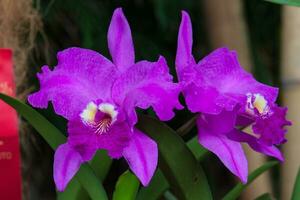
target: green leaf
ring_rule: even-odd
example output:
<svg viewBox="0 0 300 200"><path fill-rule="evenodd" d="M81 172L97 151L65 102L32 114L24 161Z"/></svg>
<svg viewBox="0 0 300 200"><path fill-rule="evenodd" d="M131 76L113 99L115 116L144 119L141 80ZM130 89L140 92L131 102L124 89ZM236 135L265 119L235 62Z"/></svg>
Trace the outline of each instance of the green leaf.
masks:
<svg viewBox="0 0 300 200"><path fill-rule="evenodd" d="M159 199L168 188L170 187L169 184L160 169L157 169L150 183L147 187L142 187L139 192L137 198L137 200L155 200Z"/></svg>
<svg viewBox="0 0 300 200"><path fill-rule="evenodd" d="M164 198L167 200L178 200L170 191L166 191L164 194Z"/></svg>
<svg viewBox="0 0 300 200"><path fill-rule="evenodd" d="M126 171L119 177L115 190L113 194L113 200L135 200L139 186L139 181L136 177L135 175L128 171Z"/></svg>
<svg viewBox="0 0 300 200"><path fill-rule="evenodd" d="M237 199L247 186L251 184L255 179L263 173L268 170L274 166L278 164L278 162L276 161L271 161L267 162L263 165L255 170L248 176L248 180L247 184L238 183L230 192L226 194L226 196L222 199L225 200L233 200Z"/></svg>
<svg viewBox="0 0 300 200"><path fill-rule="evenodd" d="M82 186L93 200L106 200L108 199L105 191L101 182L96 176L94 172L88 164L82 164L80 168L80 169L75 176L75 178L77 178Z"/></svg>
<svg viewBox="0 0 300 200"><path fill-rule="evenodd" d="M20 115L26 119L47 142L53 149L55 149L61 144L66 142L66 137L52 124L43 116L35 110L29 106L18 100L4 94L0 93L0 99L1 99L8 104L14 108Z"/></svg>
<svg viewBox="0 0 300 200"><path fill-rule="evenodd" d="M199 144L197 136L193 137L191 140L190 139L187 143L188 148L190 149L198 161L201 161L209 152L208 150L203 147Z"/></svg>
<svg viewBox="0 0 300 200"><path fill-rule="evenodd" d="M0 98L5 102L14 108L21 116L27 120L54 150L61 144L66 142L66 137L52 124L43 116L35 110L29 106L22 102L16 99L1 93L0 94ZM102 200L106 200L107 196L101 183L96 177L93 171L88 164L82 164L80 168L75 177L81 184L88 193L92 199Z"/></svg>
<svg viewBox="0 0 300 200"><path fill-rule="evenodd" d="M106 151L104 150L98 150L96 154L92 160L90 161L90 165L96 175L99 180L103 181L108 173L111 165L112 163L112 159L108 156ZM76 195L76 199L79 200L89 200L88 194L86 192L82 187L77 187L73 189L72 193L75 193Z"/></svg>
<svg viewBox="0 0 300 200"><path fill-rule="evenodd" d="M300 6L300 0L264 0L266 1L279 4L294 6Z"/></svg>
<svg viewBox="0 0 300 200"><path fill-rule="evenodd" d="M109 170L112 163L112 159L110 158L105 150L98 150L96 154L90 163L91 166L95 173L98 178L102 181L106 178L106 174L107 175Z"/></svg>
<svg viewBox="0 0 300 200"><path fill-rule="evenodd" d="M270 194L269 193L265 193L265 194L258 196L260 197L255 198L255 200L272 200L272 198Z"/></svg>
<svg viewBox="0 0 300 200"><path fill-rule="evenodd" d="M293 192L291 200L299 200L300 198L300 167L298 171L298 172L294 186Z"/></svg>
<svg viewBox="0 0 300 200"><path fill-rule="evenodd" d="M150 183L147 187L142 187L139 192L138 195L137 199L140 200L155 200L162 196L164 192L168 190L170 186L160 169L158 169L152 179ZM208 153L208 151L200 145L197 139L197 135L187 142L188 147L192 152L198 161L201 161Z"/></svg>
<svg viewBox="0 0 300 200"><path fill-rule="evenodd" d="M197 118L197 115L194 116L185 123L179 128L176 131L178 135L183 136L187 134L195 127Z"/></svg>
<svg viewBox="0 0 300 200"><path fill-rule="evenodd" d="M77 195L78 194L74 191L76 191L80 189L80 184L77 179L72 179L66 188L64 192L57 192L57 200L69 200L76 199Z"/></svg>
<svg viewBox="0 0 300 200"><path fill-rule="evenodd" d="M176 132L163 123L153 118L145 116L140 116L138 125L137 125L139 129L146 133L157 142L159 149L159 167L167 179L171 187L172 192L180 199L186 200L203 199L212 199L210 189L205 175L201 167L192 153L188 148L180 136L178 136Z"/></svg>

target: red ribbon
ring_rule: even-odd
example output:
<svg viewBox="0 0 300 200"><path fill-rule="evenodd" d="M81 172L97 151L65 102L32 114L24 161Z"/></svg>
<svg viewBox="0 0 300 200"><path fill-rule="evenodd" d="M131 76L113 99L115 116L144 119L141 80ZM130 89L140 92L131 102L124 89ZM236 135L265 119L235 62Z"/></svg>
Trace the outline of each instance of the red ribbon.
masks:
<svg viewBox="0 0 300 200"><path fill-rule="evenodd" d="M17 115L14 109L5 103L0 100L0 199L7 200L21 200L21 183L20 160L19 142L18 131L18 122ZM12 50L7 49L0 49L0 92L11 96L15 96L15 86L13 78Z"/></svg>

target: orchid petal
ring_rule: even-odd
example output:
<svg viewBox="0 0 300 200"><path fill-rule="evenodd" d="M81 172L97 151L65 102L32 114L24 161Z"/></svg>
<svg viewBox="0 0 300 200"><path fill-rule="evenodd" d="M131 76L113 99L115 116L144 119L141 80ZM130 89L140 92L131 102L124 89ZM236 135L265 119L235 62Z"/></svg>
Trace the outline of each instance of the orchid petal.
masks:
<svg viewBox="0 0 300 200"><path fill-rule="evenodd" d="M129 121L131 125L135 124L137 120L135 110L134 112L134 107L138 107L144 109L148 109L151 105L158 116L162 120L167 120L171 119L174 115L173 108L181 109L182 107L178 100L178 96L180 92L181 87L180 89L179 85L172 82L172 76L168 72L168 68L165 59L161 56L157 62L141 61L132 66L117 79L113 86L112 92L112 96L116 103L123 106L127 113Z"/></svg>
<svg viewBox="0 0 300 200"><path fill-rule="evenodd" d="M255 80L253 76L249 73L244 70L240 65L238 61L236 52L230 50L226 48L219 48L211 53L199 62L197 68L198 76L202 77L202 82L200 83L204 86L211 86L216 88L222 95L226 95L237 100L241 100L241 98L245 98L248 93L257 94L257 93L265 97L268 102L270 103L275 101L278 95L278 88L271 87L263 84Z"/></svg>
<svg viewBox="0 0 300 200"><path fill-rule="evenodd" d="M109 155L113 158L120 158L122 155L124 148L126 148L129 144L134 133L133 133L132 129L128 124L124 122L121 122L111 127L113 128L107 133L109 134L103 135L101 138L100 136L98 141L99 145L99 148L108 150Z"/></svg>
<svg viewBox="0 0 300 200"><path fill-rule="evenodd" d="M54 180L58 191L63 191L66 187L69 182L73 177L79 169L81 164L83 161L79 153L76 151L71 147L70 147L68 143L67 143L60 145L57 149L54 156L54 173L53 171L54 176Z"/></svg>
<svg viewBox="0 0 300 200"><path fill-rule="evenodd" d="M121 158L123 150L128 145L133 133L127 123L123 122L117 122L111 126L108 132L101 134L96 133L93 128L83 123L80 118L78 118L73 120L69 121L68 126L68 131L69 135L68 139L68 143L79 152L85 161L90 160L93 156L97 149L102 149L107 150L109 155L113 158Z"/></svg>
<svg viewBox="0 0 300 200"><path fill-rule="evenodd" d="M115 76L115 68L111 62L101 55L94 51L80 48L70 48L58 53L58 64L52 72L47 66L43 66L42 71L38 76L40 83L40 89L38 92L31 94L28 98L29 103L34 107L45 108L48 106L48 101L52 101L53 106L56 113L63 116L67 119L71 119L79 115L89 102L98 99L106 99L110 97L110 89Z"/></svg>
<svg viewBox="0 0 300 200"><path fill-rule="evenodd" d="M188 13L184 11L182 11L182 18L179 30L178 37L178 43L176 57L176 65L179 76L181 80L182 72L183 68L194 62L194 59L192 55L192 43L193 45L192 26L191 21Z"/></svg>
<svg viewBox="0 0 300 200"><path fill-rule="evenodd" d="M88 161L92 159L98 148L97 134L95 132L91 127L83 123L81 119L78 117L68 122L68 144L78 152L82 157L84 161Z"/></svg>
<svg viewBox="0 0 300 200"><path fill-rule="evenodd" d="M196 113L197 112L201 112L209 114L218 114L223 110L222 107L216 105L216 100L219 95L219 93L215 88L211 87L203 88L205 87L198 87L196 84L192 83L190 84L184 88L183 93L185 97L185 100L189 110L192 112Z"/></svg>
<svg viewBox="0 0 300 200"><path fill-rule="evenodd" d="M247 161L243 150L241 144L232 140L228 139L225 135L221 134L216 134L210 130L209 125L201 117L197 119L198 131L198 139L199 143L210 151L213 152L232 173L239 177L242 182L245 183L247 182L247 178L248 170Z"/></svg>
<svg viewBox="0 0 300 200"><path fill-rule="evenodd" d="M108 32L108 44L109 50L113 60L114 64L118 67L120 71L124 71L125 70L129 67L134 64L135 57L133 44L130 27L125 17L121 8L117 8L114 12L111 21Z"/></svg>
<svg viewBox="0 0 300 200"><path fill-rule="evenodd" d="M233 140L239 142L246 142L252 149L256 151L264 154L270 156L274 157L281 161L285 160L284 159L282 154L278 148L277 148L273 145L269 146L259 142L257 138L246 133L235 129L229 133L228 132L228 137Z"/></svg>
<svg viewBox="0 0 300 200"><path fill-rule="evenodd" d="M238 115L236 120L236 124L237 126L246 127L253 123L254 120L253 117L249 116L251 117L249 117L245 115Z"/></svg>
<svg viewBox="0 0 300 200"><path fill-rule="evenodd" d="M158 158L158 151L157 144L150 138L140 131L136 129L135 128L134 133L129 145L124 150L123 155L124 157L127 161L131 170L134 172L144 186L148 185L154 173L157 166Z"/></svg>
<svg viewBox="0 0 300 200"><path fill-rule="evenodd" d="M272 113L267 117L263 116L261 117L257 117L255 122L252 127L254 133L260 136L259 140L260 142L270 146L274 144L278 145L283 143L286 142L285 135L287 131L284 127L291 125L291 122L286 120L287 107L280 107L276 105L271 106Z"/></svg>
<svg viewBox="0 0 300 200"><path fill-rule="evenodd" d="M236 123L237 111L239 109L238 105L233 111L228 111L224 110L219 114L217 115L203 114L202 119L206 119L205 120L209 125L210 128L214 133L219 134L223 134L232 131L234 128Z"/></svg>
<svg viewBox="0 0 300 200"><path fill-rule="evenodd" d="M278 93L278 89L276 88L265 85L256 81L251 74L242 69L242 68L238 62L236 53L225 48L219 48L211 53L200 61L197 65L191 64L184 70L182 83L185 84L183 91L189 109L193 112L200 112L210 114L219 114L224 109L230 111L238 104L242 107L246 106L248 94L259 94L265 98L270 104L276 100ZM188 77L187 81L184 77Z"/></svg>

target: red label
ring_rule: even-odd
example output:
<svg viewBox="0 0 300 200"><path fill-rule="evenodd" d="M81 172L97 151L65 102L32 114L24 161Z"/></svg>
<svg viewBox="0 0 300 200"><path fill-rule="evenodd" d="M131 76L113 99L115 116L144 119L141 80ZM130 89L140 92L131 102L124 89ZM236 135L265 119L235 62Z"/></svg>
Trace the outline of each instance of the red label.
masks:
<svg viewBox="0 0 300 200"><path fill-rule="evenodd" d="M7 200L21 200L21 184L20 161L19 143L18 134L18 122L17 115L14 109L5 103L0 100L0 199ZM13 73L12 54L11 50L7 49L0 49L0 92L14 97L15 90L15 86L13 78Z"/></svg>

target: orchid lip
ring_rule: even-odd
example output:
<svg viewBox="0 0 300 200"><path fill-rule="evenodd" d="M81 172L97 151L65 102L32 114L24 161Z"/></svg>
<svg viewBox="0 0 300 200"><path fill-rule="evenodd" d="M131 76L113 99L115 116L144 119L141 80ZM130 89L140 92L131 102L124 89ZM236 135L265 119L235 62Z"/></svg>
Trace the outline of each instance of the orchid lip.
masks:
<svg viewBox="0 0 300 200"><path fill-rule="evenodd" d="M117 118L118 112L113 104L107 103L101 103L97 106L94 102L90 102L83 111L82 111L80 115L82 122L88 126L92 127L94 129L95 133L100 134L100 135L108 132L111 126L116 122Z"/></svg>

